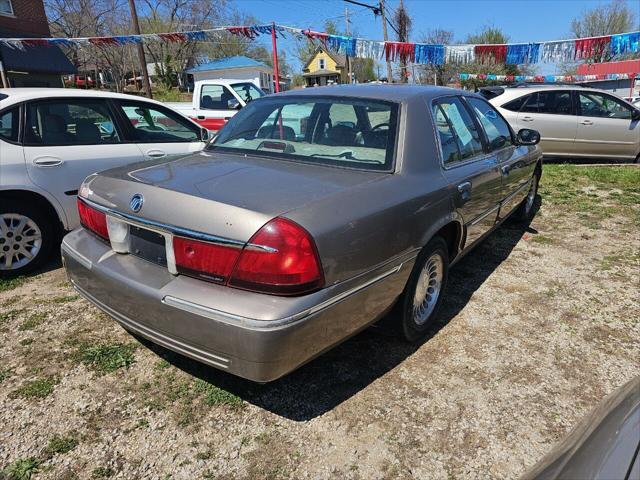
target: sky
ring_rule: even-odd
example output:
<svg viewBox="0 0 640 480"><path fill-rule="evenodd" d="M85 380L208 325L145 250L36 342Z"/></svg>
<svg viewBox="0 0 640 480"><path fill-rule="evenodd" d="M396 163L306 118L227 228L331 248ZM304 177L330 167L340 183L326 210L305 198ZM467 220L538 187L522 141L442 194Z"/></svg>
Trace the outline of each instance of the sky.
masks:
<svg viewBox="0 0 640 480"><path fill-rule="evenodd" d="M511 42L535 42L571 38L570 31L571 20L586 10L607 2L598 0L403 0L413 22L410 41L419 41L420 33L439 28L453 31L456 41L463 42L466 35L479 32L486 25L498 27L508 36ZM253 15L265 23L273 21L291 26L322 31L325 19L335 20L343 29L345 25L345 8L349 8L352 29L362 38L382 40L381 21L366 8L336 0L236 0L235 4L240 10ZM293 41L284 41L288 61L297 72L300 68L293 56ZM538 74L555 74L555 65L541 65L538 69ZM628 5L640 15L640 0L628 0ZM387 10L396 9L400 0L387 0ZM358 0L363 3L376 4L378 0Z"/></svg>

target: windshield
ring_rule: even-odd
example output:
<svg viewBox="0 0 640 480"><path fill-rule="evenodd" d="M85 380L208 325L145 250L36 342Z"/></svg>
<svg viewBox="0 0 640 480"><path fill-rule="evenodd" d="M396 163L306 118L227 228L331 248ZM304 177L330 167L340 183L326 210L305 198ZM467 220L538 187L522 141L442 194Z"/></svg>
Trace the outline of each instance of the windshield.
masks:
<svg viewBox="0 0 640 480"><path fill-rule="evenodd" d="M243 99L245 103L249 103L251 101L261 97L265 96L265 93L259 89L252 83L246 82L248 83L239 83L231 85L231 86L238 96Z"/></svg>
<svg viewBox="0 0 640 480"><path fill-rule="evenodd" d="M317 96L274 96L261 99L248 105L232 118L208 148L212 150L233 151L244 153L256 153L289 160L374 170L388 170L392 167L398 115L398 105L390 102Z"/></svg>

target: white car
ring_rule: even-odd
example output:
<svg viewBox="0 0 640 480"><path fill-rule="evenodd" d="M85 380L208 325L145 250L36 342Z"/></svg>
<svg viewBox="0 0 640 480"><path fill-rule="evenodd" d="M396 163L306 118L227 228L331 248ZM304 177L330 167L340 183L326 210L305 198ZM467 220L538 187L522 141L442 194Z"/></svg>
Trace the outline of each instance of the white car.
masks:
<svg viewBox="0 0 640 480"><path fill-rule="evenodd" d="M480 90L507 120L516 132L523 128L536 129L541 135L540 145L545 156L577 158L607 158L619 160L633 160L637 162L640 158L640 110L621 98L601 90L574 85L570 86L560 85L528 85L515 87L490 87Z"/></svg>
<svg viewBox="0 0 640 480"><path fill-rule="evenodd" d="M41 265L53 251L63 233L80 225L76 204L77 190L84 179L90 174L110 168L146 160L164 161L201 150L207 141L208 132L193 121L158 102L129 95L71 89L13 88L0 90L0 278L23 274Z"/></svg>

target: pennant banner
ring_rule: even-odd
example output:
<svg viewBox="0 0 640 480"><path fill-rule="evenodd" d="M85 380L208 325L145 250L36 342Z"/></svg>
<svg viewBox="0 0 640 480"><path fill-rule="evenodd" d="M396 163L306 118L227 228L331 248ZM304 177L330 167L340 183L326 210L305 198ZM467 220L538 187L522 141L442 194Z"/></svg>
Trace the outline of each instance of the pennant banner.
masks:
<svg viewBox="0 0 640 480"><path fill-rule="evenodd" d="M392 41L384 42L332 34L282 25L268 24L243 26L223 26L194 31L133 35L76 38L0 38L0 43L19 49L37 46L63 46L68 47L92 45L102 47L109 47L154 42L183 42L218 41L223 32L253 40L263 35L283 36L287 33L322 45L326 48L346 56L439 65L445 63L465 64L478 62L484 64L534 64L540 62L568 62L590 59L599 59L606 53L616 56L640 52L640 31L613 35L569 40L561 40L533 43L478 45L437 45Z"/></svg>
<svg viewBox="0 0 640 480"><path fill-rule="evenodd" d="M471 80L475 79L499 81L512 82L543 82L547 83L566 82L576 82L602 80L640 79L640 74L634 73L601 74L597 75L572 75L568 76L554 75L537 76L529 75L515 75L478 74L462 73L457 76L461 80Z"/></svg>

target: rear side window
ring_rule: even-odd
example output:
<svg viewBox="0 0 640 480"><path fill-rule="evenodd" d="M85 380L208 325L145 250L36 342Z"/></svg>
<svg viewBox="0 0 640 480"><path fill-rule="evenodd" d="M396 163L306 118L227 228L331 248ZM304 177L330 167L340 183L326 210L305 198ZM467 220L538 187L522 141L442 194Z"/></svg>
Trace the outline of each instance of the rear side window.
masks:
<svg viewBox="0 0 640 480"><path fill-rule="evenodd" d="M567 91L541 91L531 95L528 100L521 109L521 112L532 113L554 114L559 115L572 115L573 113L571 94L571 91L565 90Z"/></svg>
<svg viewBox="0 0 640 480"><path fill-rule="evenodd" d="M228 104L229 100L235 100L235 98L231 92L225 87L221 85L204 85L201 90L200 107L201 109L224 110L229 110L229 106Z"/></svg>
<svg viewBox="0 0 640 480"><path fill-rule="evenodd" d="M25 144L32 146L94 145L119 143L120 139L115 126L115 122L105 101L97 100L82 101L69 99L28 103L27 108L25 135Z"/></svg>
<svg viewBox="0 0 640 480"><path fill-rule="evenodd" d="M471 158L481 153L483 149L479 133L470 115L459 98L447 98L434 103L432 108L443 156L443 161L445 165Z"/></svg>
<svg viewBox="0 0 640 480"><path fill-rule="evenodd" d="M476 98L467 98L467 99L486 134L490 150L493 151L513 144L510 128L506 122L496 111L490 104L483 100Z"/></svg>
<svg viewBox="0 0 640 480"><path fill-rule="evenodd" d="M506 103L502 105L502 109L503 108L510 111L518 112L529 98L531 96L529 95L525 95Z"/></svg>
<svg viewBox="0 0 640 480"><path fill-rule="evenodd" d="M19 108L16 107L0 113L0 138L9 141L14 142L18 142L19 122Z"/></svg>
<svg viewBox="0 0 640 480"><path fill-rule="evenodd" d="M134 141L145 143L195 142L200 140L200 133L199 128L177 113L161 107L152 106L142 103L134 102L136 103L122 102L121 106L133 129Z"/></svg>

